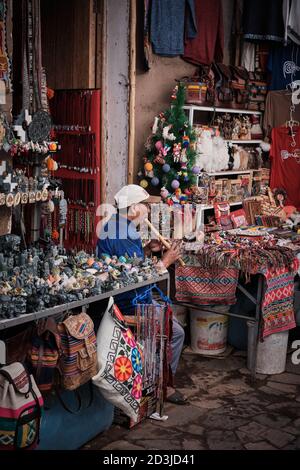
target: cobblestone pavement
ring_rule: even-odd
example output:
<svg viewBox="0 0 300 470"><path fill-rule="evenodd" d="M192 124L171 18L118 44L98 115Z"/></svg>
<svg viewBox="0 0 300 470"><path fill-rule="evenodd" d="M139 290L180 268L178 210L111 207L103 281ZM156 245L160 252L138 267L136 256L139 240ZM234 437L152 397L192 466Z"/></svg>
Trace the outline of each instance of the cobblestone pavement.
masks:
<svg viewBox="0 0 300 470"><path fill-rule="evenodd" d="M260 449L300 449L300 365L293 366L288 355L286 373L270 376L258 375L256 383L252 384L243 353L235 352L225 359L205 358L185 351L182 356L177 376L177 386L189 399L190 405L181 406L166 403L164 413L169 416L165 422L148 419L129 430L123 427L115 425L84 446L83 449L124 450L136 450L140 449L157 450L162 449L166 450L239 449L255 450Z"/></svg>

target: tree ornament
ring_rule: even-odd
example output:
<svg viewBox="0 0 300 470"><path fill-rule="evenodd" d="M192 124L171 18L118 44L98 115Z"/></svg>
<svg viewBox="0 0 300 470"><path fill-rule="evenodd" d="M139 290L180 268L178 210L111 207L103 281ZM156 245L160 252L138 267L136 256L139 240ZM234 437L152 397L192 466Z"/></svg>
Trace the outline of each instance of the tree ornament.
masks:
<svg viewBox="0 0 300 470"><path fill-rule="evenodd" d="M181 143L178 143L173 145L173 153L174 163L176 163L180 162L181 152Z"/></svg>
<svg viewBox="0 0 300 470"><path fill-rule="evenodd" d="M171 168L169 164L167 164L167 163L163 165L162 170L164 173L168 173L169 172Z"/></svg>
<svg viewBox="0 0 300 470"><path fill-rule="evenodd" d="M200 168L198 166L194 166L192 169L193 174L198 175L200 172Z"/></svg>
<svg viewBox="0 0 300 470"><path fill-rule="evenodd" d="M155 144L155 147L158 152L160 152L163 148L163 143L161 141L157 141Z"/></svg>
<svg viewBox="0 0 300 470"><path fill-rule="evenodd" d="M166 199L169 195L170 194L168 190L164 187L162 187L160 193L160 194L162 198L162 199Z"/></svg>
<svg viewBox="0 0 300 470"><path fill-rule="evenodd" d="M144 179L140 181L140 186L145 189L148 187L148 181Z"/></svg>
<svg viewBox="0 0 300 470"><path fill-rule="evenodd" d="M174 133L170 133L171 128L172 130L172 125L168 125L163 128L163 136L164 140L167 140L172 141L176 140L176 135L175 137Z"/></svg>
<svg viewBox="0 0 300 470"><path fill-rule="evenodd" d="M54 229L52 232L52 239L56 241L59 239L59 233L58 231Z"/></svg>
<svg viewBox="0 0 300 470"><path fill-rule="evenodd" d="M155 163L162 165L166 164L165 163L165 159L162 156L161 152L155 157L154 162Z"/></svg>
<svg viewBox="0 0 300 470"><path fill-rule="evenodd" d="M174 179L171 183L171 187L174 189L180 188L179 187L180 185L179 181Z"/></svg>
<svg viewBox="0 0 300 470"><path fill-rule="evenodd" d="M153 166L151 162L146 162L148 163L145 163L144 167L145 171L151 171L153 170Z"/></svg>
<svg viewBox="0 0 300 470"><path fill-rule="evenodd" d="M153 186L158 186L159 184L159 179L157 177L153 177L151 180L152 187Z"/></svg>
<svg viewBox="0 0 300 470"><path fill-rule="evenodd" d="M183 148L188 148L190 143L190 138L186 135L184 135L183 138L183 142L182 144Z"/></svg>

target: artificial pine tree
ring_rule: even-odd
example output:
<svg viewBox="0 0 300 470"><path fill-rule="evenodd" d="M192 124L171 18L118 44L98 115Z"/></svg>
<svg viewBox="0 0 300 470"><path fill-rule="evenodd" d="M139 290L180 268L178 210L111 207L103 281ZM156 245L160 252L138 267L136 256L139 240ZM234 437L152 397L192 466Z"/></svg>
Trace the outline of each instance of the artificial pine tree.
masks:
<svg viewBox="0 0 300 470"><path fill-rule="evenodd" d="M146 150L144 158L144 178L140 181L140 185L146 188L149 184L155 187L160 186L162 197L167 198L168 192L172 193L175 192L181 202L185 202L189 193L189 188L196 183L196 176L199 170L195 165L195 161L196 153L194 149L195 138L195 134L187 119L186 115L183 108L185 99L185 91L184 86L178 85L175 89L172 97L174 101L170 108L155 118L152 133L148 138L145 146Z"/></svg>

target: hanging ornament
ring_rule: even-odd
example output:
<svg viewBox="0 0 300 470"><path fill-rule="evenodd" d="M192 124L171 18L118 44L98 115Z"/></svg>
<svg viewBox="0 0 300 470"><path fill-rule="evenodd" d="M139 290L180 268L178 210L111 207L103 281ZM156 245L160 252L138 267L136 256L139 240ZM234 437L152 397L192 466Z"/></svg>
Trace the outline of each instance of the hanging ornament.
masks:
<svg viewBox="0 0 300 470"><path fill-rule="evenodd" d="M166 199L169 195L169 191L164 187L162 187L160 193L160 194L162 198L162 199Z"/></svg>
<svg viewBox="0 0 300 470"><path fill-rule="evenodd" d="M59 233L55 228L52 232L51 237L52 235L52 239L56 241L59 240Z"/></svg>
<svg viewBox="0 0 300 470"><path fill-rule="evenodd" d="M146 164L145 162L144 168L146 172L151 171L153 170L153 166L151 162L147 162Z"/></svg>
<svg viewBox="0 0 300 470"><path fill-rule="evenodd" d="M162 156L161 152L160 151L159 155L156 156L154 160L154 164L155 163L163 165L165 164L165 160Z"/></svg>
<svg viewBox="0 0 300 470"><path fill-rule="evenodd" d="M176 140L176 136L172 133L170 133L171 128L172 130L172 125L168 125L163 128L163 136L164 140L167 140L172 141Z"/></svg>
<svg viewBox="0 0 300 470"><path fill-rule="evenodd" d="M189 177L187 176L184 177L184 182L188 182L189 181Z"/></svg>
<svg viewBox="0 0 300 470"><path fill-rule="evenodd" d="M192 169L193 174L194 174L198 175L200 172L200 168L198 166L194 166Z"/></svg>
<svg viewBox="0 0 300 470"><path fill-rule="evenodd" d="M179 187L180 185L179 181L174 179L171 183L171 187L174 189L180 188Z"/></svg>
<svg viewBox="0 0 300 470"><path fill-rule="evenodd" d="M174 163L176 163L180 162L181 152L181 145L179 142L178 144L174 144L173 147L173 153Z"/></svg>
<svg viewBox="0 0 300 470"><path fill-rule="evenodd" d="M162 167L162 171L165 173L168 173L169 172L171 168L169 164L165 163Z"/></svg>
<svg viewBox="0 0 300 470"><path fill-rule="evenodd" d="M178 89L178 85L176 85L172 92L171 99L175 100L177 97Z"/></svg>
<svg viewBox="0 0 300 470"><path fill-rule="evenodd" d="M160 152L163 148L163 143L161 141L157 141L155 144L155 146L156 150Z"/></svg>
<svg viewBox="0 0 300 470"><path fill-rule="evenodd" d="M153 177L151 180L152 187L153 186L158 186L159 184L159 179L157 177Z"/></svg>
<svg viewBox="0 0 300 470"><path fill-rule="evenodd" d="M190 142L190 138L186 135L183 136L183 141L182 145L184 149L185 147L185 149L189 147Z"/></svg>
<svg viewBox="0 0 300 470"><path fill-rule="evenodd" d="M181 163L181 170L187 170L187 163L183 162L185 163Z"/></svg>
<svg viewBox="0 0 300 470"><path fill-rule="evenodd" d="M148 187L148 181L144 179L140 181L140 186L145 189Z"/></svg>

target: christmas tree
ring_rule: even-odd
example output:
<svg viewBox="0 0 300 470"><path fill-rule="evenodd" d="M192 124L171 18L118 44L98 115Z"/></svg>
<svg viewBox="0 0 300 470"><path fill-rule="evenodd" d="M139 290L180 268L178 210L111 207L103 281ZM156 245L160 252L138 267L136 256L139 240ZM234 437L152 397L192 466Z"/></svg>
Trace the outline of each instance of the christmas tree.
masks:
<svg viewBox="0 0 300 470"><path fill-rule="evenodd" d="M150 185L154 187L160 187L162 198L167 199L173 191L177 195L179 202L184 203L190 193L190 187L196 183L196 176L200 171L195 165L195 161L196 153L194 149L195 145L195 134L187 119L184 109L185 91L184 86L180 85L175 88L172 98L175 100L168 110L156 117L153 126L151 135L149 136L145 145L146 150L144 158L144 176L140 183L142 187L146 188Z"/></svg>

